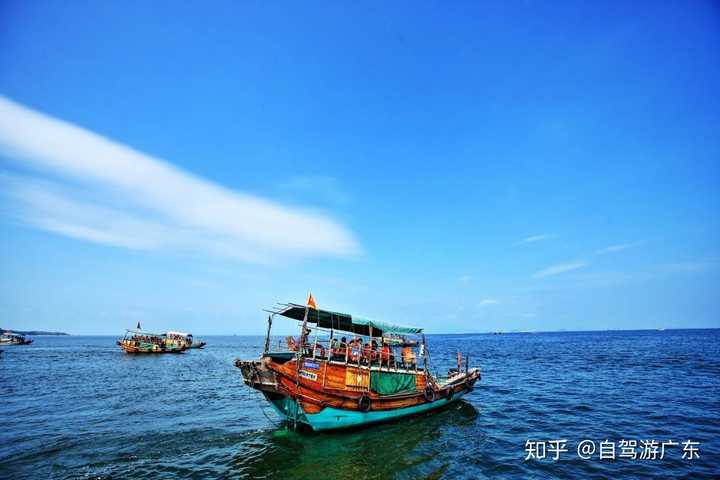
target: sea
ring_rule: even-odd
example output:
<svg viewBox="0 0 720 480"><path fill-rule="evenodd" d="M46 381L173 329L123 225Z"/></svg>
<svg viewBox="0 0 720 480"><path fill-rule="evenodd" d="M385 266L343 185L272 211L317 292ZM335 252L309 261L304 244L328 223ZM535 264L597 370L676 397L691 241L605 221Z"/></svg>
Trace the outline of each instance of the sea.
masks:
<svg viewBox="0 0 720 480"><path fill-rule="evenodd" d="M573 478L720 478L720 329L700 330L628 331L444 335L428 335L432 369L441 374L456 364L458 351L482 372L482 379L465 399L436 412L353 431L330 433L308 433L287 428L258 392L244 386L233 360L257 358L263 348L263 337L209 335L207 348L178 355L130 356L116 346L116 338L92 336L37 337L31 346L6 346L0 357L0 479L222 478L343 479Z"/></svg>

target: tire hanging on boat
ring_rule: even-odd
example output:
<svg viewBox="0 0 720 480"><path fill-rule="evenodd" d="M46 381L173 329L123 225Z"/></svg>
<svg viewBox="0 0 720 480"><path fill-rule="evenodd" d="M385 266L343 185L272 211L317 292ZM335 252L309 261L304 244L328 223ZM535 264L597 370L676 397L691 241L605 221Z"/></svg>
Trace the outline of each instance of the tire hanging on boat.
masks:
<svg viewBox="0 0 720 480"><path fill-rule="evenodd" d="M435 392L432 388L432 387L428 385L425 389L424 392L424 398L429 402L433 402L435 399Z"/></svg>
<svg viewBox="0 0 720 480"><path fill-rule="evenodd" d="M359 398L358 403L358 408L361 412L365 412L369 411L370 407L370 399L368 395L364 394Z"/></svg>

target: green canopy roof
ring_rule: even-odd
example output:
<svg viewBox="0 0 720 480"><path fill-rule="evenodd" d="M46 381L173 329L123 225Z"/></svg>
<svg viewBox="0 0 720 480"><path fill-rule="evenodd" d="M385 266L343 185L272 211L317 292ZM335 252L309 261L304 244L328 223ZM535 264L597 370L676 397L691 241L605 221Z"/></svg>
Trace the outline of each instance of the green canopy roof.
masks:
<svg viewBox="0 0 720 480"><path fill-rule="evenodd" d="M317 324L319 327L345 331L362 335L369 336L371 326L373 336L381 337L384 333L407 334L418 334L423 332L422 328L398 325L385 322L356 317L347 314L325 310L314 309L310 308L308 311L308 322ZM272 312L286 317L302 321L304 317L306 306L295 304L287 304L287 306L278 311Z"/></svg>

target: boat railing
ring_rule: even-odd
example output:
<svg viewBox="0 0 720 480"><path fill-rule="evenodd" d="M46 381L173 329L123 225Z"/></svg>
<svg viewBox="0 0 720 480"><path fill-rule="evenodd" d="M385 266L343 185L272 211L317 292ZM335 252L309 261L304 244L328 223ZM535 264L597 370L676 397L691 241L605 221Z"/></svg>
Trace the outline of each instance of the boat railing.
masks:
<svg viewBox="0 0 720 480"><path fill-rule="evenodd" d="M305 358L328 361L334 364L377 369L390 371L418 373L418 365L415 354L411 359L404 359L399 349L388 346L388 351L383 351L382 347L368 348L368 342L359 343L351 341L344 343L338 338L323 337L318 335L311 335L305 340L302 355ZM300 348L300 339L292 336L277 339L277 344L273 349L273 353L293 353L297 354Z"/></svg>

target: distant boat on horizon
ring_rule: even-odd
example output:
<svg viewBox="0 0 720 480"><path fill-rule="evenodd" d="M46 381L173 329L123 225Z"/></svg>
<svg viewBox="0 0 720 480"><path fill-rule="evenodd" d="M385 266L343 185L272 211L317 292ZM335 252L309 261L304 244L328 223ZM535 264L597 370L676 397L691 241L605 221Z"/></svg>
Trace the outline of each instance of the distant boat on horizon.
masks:
<svg viewBox="0 0 720 480"><path fill-rule="evenodd" d="M33 341L32 339L28 339L23 335L18 333L14 333L9 331L4 331L0 336L0 345L30 345Z"/></svg>
<svg viewBox="0 0 720 480"><path fill-rule="evenodd" d="M160 334L148 332L140 330L138 325L138 329L132 330L127 330L123 338L117 341L117 345L124 351L129 354L151 354L174 353L183 353L187 348L183 342L170 338L165 334Z"/></svg>

